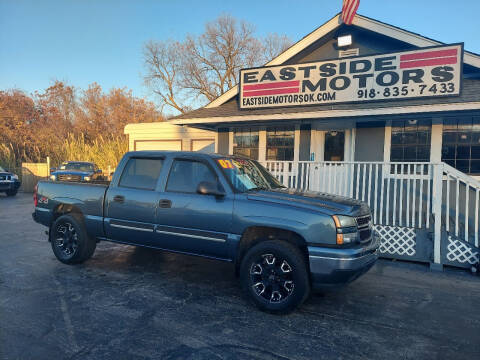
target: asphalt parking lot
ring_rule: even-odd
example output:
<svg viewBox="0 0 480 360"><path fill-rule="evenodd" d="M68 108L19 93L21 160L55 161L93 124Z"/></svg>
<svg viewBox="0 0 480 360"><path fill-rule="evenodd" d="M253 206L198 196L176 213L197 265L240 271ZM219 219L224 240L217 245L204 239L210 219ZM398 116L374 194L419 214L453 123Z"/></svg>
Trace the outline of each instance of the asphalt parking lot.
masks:
<svg viewBox="0 0 480 360"><path fill-rule="evenodd" d="M83 265L66 266L56 260L44 233L45 228L33 222L31 194L21 194L11 199L0 194L0 359L263 359L467 359L480 358L480 278L463 271L430 272L425 265L386 261L380 261L368 274L344 289L334 293L312 296L299 310L288 316L278 316L261 313L245 300L234 274L232 265L205 259L101 242L93 258Z"/></svg>

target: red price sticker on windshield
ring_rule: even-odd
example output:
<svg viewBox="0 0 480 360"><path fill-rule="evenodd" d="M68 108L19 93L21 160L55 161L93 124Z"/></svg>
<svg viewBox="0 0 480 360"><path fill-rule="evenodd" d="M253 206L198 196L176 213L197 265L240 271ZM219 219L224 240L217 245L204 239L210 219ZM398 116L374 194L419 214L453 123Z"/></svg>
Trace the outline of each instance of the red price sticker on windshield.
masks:
<svg viewBox="0 0 480 360"><path fill-rule="evenodd" d="M218 162L222 168L229 169L233 169L234 167L230 160L226 159L219 159Z"/></svg>

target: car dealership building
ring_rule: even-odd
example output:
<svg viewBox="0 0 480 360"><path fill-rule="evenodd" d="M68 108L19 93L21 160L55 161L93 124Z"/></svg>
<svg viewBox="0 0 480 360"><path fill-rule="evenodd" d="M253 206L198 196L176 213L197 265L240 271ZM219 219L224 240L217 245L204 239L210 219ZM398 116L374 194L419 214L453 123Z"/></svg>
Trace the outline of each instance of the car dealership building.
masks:
<svg viewBox="0 0 480 360"><path fill-rule="evenodd" d="M206 106L174 118L168 125L144 124L129 124L125 130L130 139L130 149L173 149L213 151L220 153L242 155L261 161L285 186L305 190L323 191L356 198L368 202L372 209L372 222L382 237L382 255L389 257L429 262L434 267L449 265L468 267L478 261L480 178L480 56L464 50L462 44L446 44L357 14L352 25L344 25L339 14L306 36L263 67L242 70L239 75L239 84ZM161 126L182 130L162 131Z"/></svg>

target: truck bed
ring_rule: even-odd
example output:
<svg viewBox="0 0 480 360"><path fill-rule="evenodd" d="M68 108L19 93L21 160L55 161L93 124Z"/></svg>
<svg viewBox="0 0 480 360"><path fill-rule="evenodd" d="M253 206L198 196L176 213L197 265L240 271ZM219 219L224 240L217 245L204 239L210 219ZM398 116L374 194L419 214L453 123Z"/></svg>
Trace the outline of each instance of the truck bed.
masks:
<svg viewBox="0 0 480 360"><path fill-rule="evenodd" d="M93 230L92 233L97 234L104 234L103 223L104 200L106 192L109 186L107 182L103 183L82 183L70 182L48 181L40 181L38 184L38 191L37 220L41 223L49 226L53 212L61 204L61 206L70 205L79 209L85 216L85 224L88 230ZM47 204L41 200L48 199Z"/></svg>

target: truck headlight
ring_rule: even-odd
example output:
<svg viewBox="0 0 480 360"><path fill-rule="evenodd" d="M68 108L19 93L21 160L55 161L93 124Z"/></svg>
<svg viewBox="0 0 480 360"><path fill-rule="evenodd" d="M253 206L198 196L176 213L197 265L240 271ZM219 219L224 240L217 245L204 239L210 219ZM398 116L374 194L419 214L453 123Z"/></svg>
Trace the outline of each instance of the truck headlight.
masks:
<svg viewBox="0 0 480 360"><path fill-rule="evenodd" d="M55 181L56 181L56 175L50 175L50 180Z"/></svg>
<svg viewBox="0 0 480 360"><path fill-rule="evenodd" d="M358 231L356 222L354 218L349 216L339 215L334 215L333 218L336 228L337 234L336 241L337 245L349 244L354 243L358 241Z"/></svg>
<svg viewBox="0 0 480 360"><path fill-rule="evenodd" d="M91 177L89 176L85 176L84 179L84 181L90 181L91 179Z"/></svg>
<svg viewBox="0 0 480 360"><path fill-rule="evenodd" d="M14 174L11 176L12 181L13 180L18 180L19 179L18 175Z"/></svg>
<svg viewBox="0 0 480 360"><path fill-rule="evenodd" d="M333 218L335 222L337 228L344 227L356 227L357 225L354 217L341 215L334 215Z"/></svg>

